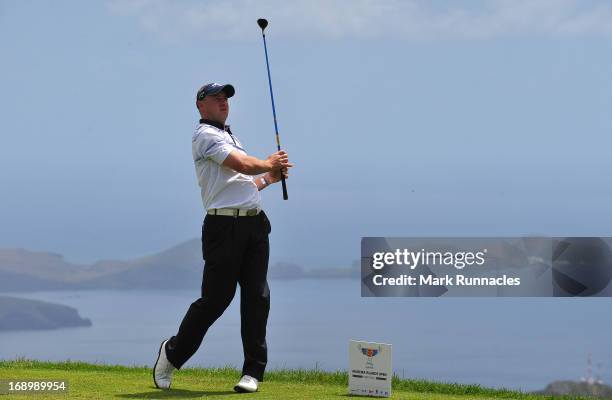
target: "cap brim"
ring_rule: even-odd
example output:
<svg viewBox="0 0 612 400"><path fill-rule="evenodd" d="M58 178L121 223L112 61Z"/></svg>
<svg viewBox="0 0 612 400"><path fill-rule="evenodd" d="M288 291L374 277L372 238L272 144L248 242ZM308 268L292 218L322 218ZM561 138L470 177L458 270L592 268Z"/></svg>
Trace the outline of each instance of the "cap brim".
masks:
<svg viewBox="0 0 612 400"><path fill-rule="evenodd" d="M235 90L234 87L230 84L226 84L208 92L207 95L212 95L217 94L223 91L229 99L231 97L235 94Z"/></svg>

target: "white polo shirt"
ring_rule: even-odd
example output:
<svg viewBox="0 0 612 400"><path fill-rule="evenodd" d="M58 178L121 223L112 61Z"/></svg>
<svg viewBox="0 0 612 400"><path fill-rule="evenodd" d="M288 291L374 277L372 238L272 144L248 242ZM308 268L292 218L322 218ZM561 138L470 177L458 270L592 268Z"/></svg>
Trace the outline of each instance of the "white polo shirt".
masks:
<svg viewBox="0 0 612 400"><path fill-rule="evenodd" d="M201 121L200 125L195 130L192 140L192 152L204 207L206 210L218 208L229 208L250 209L260 207L260 195L253 177L236 171L221 164L232 151L237 151L243 154L247 154L239 140L226 130L222 128L221 124L209 121Z"/></svg>

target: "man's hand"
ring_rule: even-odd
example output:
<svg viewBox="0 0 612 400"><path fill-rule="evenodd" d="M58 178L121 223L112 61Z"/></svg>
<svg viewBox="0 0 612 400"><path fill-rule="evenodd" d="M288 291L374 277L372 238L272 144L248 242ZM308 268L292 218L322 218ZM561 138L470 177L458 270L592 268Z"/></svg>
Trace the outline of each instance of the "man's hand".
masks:
<svg viewBox="0 0 612 400"><path fill-rule="evenodd" d="M278 169L267 173L265 176L266 182L267 180L270 184L279 182L281 179L281 171L285 179L288 179L288 169L286 168L281 168L283 169Z"/></svg>
<svg viewBox="0 0 612 400"><path fill-rule="evenodd" d="M265 178L270 184L278 182L281 180L281 173L284 178L288 180L288 168L293 167L293 164L289 163L288 159L288 155L285 151L281 150L275 153L274 153L268 157L266 161L270 163L273 167L265 176Z"/></svg>
<svg viewBox="0 0 612 400"><path fill-rule="evenodd" d="M281 150L275 153L274 153L267 158L266 162L269 168L268 171L270 172L278 170L285 168L285 169L293 166L293 164L289 163L288 159L288 155L285 151ZM278 172L278 180L280 180L280 172Z"/></svg>
<svg viewBox="0 0 612 400"><path fill-rule="evenodd" d="M263 180L259 179L255 180L258 190L262 190L270 185L281 181L281 176L288 180L288 172L289 168L293 167L293 164L288 162L288 154L284 151L278 151L267 158L264 162L273 168L263 175Z"/></svg>

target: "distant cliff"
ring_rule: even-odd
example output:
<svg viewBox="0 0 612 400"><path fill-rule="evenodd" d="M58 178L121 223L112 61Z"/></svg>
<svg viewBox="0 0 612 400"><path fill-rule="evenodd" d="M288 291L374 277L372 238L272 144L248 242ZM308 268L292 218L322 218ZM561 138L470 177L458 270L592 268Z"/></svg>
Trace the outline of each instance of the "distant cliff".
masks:
<svg viewBox="0 0 612 400"><path fill-rule="evenodd" d="M566 381L556 381L549 384L544 390L536 392L535 393L547 395L561 395L582 396L586 396L609 399L612 399L612 386L602 384L582 382Z"/></svg>
<svg viewBox="0 0 612 400"><path fill-rule="evenodd" d="M67 306L35 300L24 299L5 296L0 296L0 331L53 329L69 327L92 326L91 320L80 317L76 309Z"/></svg>
<svg viewBox="0 0 612 400"><path fill-rule="evenodd" d="M193 239L156 254L130 260L117 260L101 261L87 265L81 265L68 262L59 254L43 252L34 252L22 249L0 249L0 292L15 292L65 290L110 289L177 289L193 287L194 283L201 281L203 264L200 239ZM268 274L269 279L339 279L359 276L359 268L357 263L351 268L339 268L333 267L308 270L294 264L278 263L270 266Z"/></svg>

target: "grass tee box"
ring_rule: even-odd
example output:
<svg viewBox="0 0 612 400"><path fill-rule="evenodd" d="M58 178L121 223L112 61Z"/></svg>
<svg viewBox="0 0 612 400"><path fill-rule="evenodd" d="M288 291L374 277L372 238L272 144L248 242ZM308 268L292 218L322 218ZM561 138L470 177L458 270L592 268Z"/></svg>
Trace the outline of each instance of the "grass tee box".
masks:
<svg viewBox="0 0 612 400"><path fill-rule="evenodd" d="M7 380L68 381L68 393L55 394L29 393L13 395L0 395L0 400L11 399L197 399L205 398L210 399L333 399L360 398L360 396L351 396L347 395L348 376L346 372L325 372L318 370L280 370L268 372L257 393L249 394L238 394L233 391L233 386L240 377L240 371L232 368L216 368L212 369L190 368L181 369L175 376L172 389L164 391L155 388L152 381L150 367L130 367L92 364L80 362L48 362L21 359L0 362L0 379ZM513 391L489 389L474 385L463 385L431 382L422 380L403 380L393 377L392 381L393 393L391 399L451 400L456 399L552 399L554 397L521 393ZM556 397L554 399L578 399L575 397Z"/></svg>

